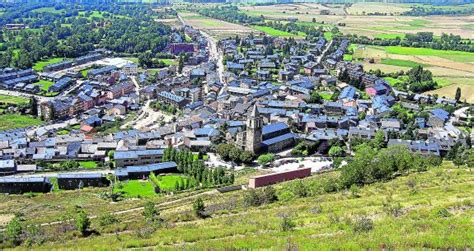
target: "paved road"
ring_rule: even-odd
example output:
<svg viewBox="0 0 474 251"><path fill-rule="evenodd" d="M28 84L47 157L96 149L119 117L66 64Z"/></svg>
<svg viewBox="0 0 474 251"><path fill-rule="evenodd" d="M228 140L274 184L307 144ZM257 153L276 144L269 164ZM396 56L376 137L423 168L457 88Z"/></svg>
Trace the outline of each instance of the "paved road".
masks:
<svg viewBox="0 0 474 251"><path fill-rule="evenodd" d="M207 33L202 30L200 30L201 34L208 40L209 55L211 59L215 61L217 63L217 67L216 71L218 75L220 82L223 82L223 71L224 73L223 56L218 51L217 43L218 41ZM187 25L183 18L178 14L177 16L179 21L183 24L181 25Z"/></svg>

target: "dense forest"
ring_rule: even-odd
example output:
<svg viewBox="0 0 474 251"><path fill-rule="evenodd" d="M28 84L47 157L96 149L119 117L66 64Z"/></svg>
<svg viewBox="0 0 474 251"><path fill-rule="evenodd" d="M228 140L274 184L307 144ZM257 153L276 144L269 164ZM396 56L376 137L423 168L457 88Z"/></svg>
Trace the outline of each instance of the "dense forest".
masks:
<svg viewBox="0 0 474 251"><path fill-rule="evenodd" d="M53 57L75 57L83 55L96 48L104 48L118 53L133 54L142 53L148 51L155 53L162 51L167 44L171 27L152 21L158 14L145 5L93 5L59 4L54 5L42 4L24 4L6 6L6 10L1 21L2 25L9 23L23 23L29 27L25 30L3 30L0 34L0 68L9 66L21 68L31 67L34 63L43 59Z"/></svg>

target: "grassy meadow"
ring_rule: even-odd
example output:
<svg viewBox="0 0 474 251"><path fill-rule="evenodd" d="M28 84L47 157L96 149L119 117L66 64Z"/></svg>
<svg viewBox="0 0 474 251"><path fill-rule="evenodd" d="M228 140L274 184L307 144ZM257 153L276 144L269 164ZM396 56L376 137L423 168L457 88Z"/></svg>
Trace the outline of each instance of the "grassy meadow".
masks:
<svg viewBox="0 0 474 251"><path fill-rule="evenodd" d="M7 104L18 105L24 105L29 104L30 100L27 98L14 96L4 95L0 95L0 102Z"/></svg>
<svg viewBox="0 0 474 251"><path fill-rule="evenodd" d="M41 125L42 121L36 118L27 115L15 114L3 114L5 115L0 115L0 131L4 130L27 127Z"/></svg>
<svg viewBox="0 0 474 251"><path fill-rule="evenodd" d="M44 67L51 64L58 63L64 60L63 58L52 58L50 59L38 62L35 63L32 68L36 71L43 71Z"/></svg>
<svg viewBox="0 0 474 251"><path fill-rule="evenodd" d="M284 31L275 29L271 27L267 26L265 26L253 25L252 28L258 31L260 31L265 33L268 35L276 37L282 37L287 38L291 37L298 38L303 38L306 34L302 32L298 32L298 34L294 34L289 32Z"/></svg>
<svg viewBox="0 0 474 251"><path fill-rule="evenodd" d="M461 249L472 248L474 237L472 230L472 217L474 217L472 190L474 183L474 176L469 169L454 167L450 162L445 162L442 167L434 168L422 173L414 173L388 181L365 186L352 191L324 192L324 184L338 178L338 172L331 172L310 177L303 180L303 184L313 191L312 196L300 198L296 195L294 187L298 181L286 182L275 186L278 202L257 207L248 207L243 204L244 191L237 191L223 194L210 192L200 194L192 193L181 194L174 201L169 198L159 196L152 200L157 206L166 226L151 232L143 231L150 228L142 215L142 211L137 206L150 199L129 199L111 204L97 198L94 194L94 190L87 190L87 195L82 191L68 191L28 198L23 202L29 205L23 209L16 207L10 214L22 209L28 222L32 221L31 215L41 211L43 215L39 218L45 220L44 214L49 215L50 221L60 216L51 215L50 211L57 211L56 206L61 205L64 213L77 202L91 215L100 217L106 211L114 211L119 223L107 228L100 225L98 218L92 218L92 228L102 234L84 238L59 235L60 241L48 242L39 247L43 249L76 249L84 246L90 249L147 249L151 248L163 250L172 249L197 250L206 249L221 250L225 249L278 250L286 249L313 250L339 249L344 250L379 249ZM209 218L200 219L192 213L192 200L200 196L204 201ZM13 198L3 197L0 212L14 206L17 200L25 196L14 196ZM282 225L284 216L295 226L283 232ZM41 197L50 199L51 208L41 204ZM46 227L47 233L53 234L59 226ZM32 206L39 210L31 210ZM42 222L35 218L34 222ZM98 204L92 206L93 201Z"/></svg>

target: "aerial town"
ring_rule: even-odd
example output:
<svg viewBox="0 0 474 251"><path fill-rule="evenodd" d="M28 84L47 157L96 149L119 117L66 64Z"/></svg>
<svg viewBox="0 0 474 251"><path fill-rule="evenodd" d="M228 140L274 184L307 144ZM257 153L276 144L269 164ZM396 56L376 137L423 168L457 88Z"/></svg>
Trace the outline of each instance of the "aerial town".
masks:
<svg viewBox="0 0 474 251"><path fill-rule="evenodd" d="M413 172L426 172L429 168L453 162L456 166L471 165L474 107L465 100L415 91L394 85L378 72L355 60L346 60L353 40L343 36L329 38L323 35L292 38L273 36L261 31L215 38L203 30L193 27L178 15L180 24L171 28L166 36L167 44L160 52L174 62L151 70L129 57L104 47L96 47L81 55L45 65L42 69L7 67L0 69L0 95L25 98L31 103L28 109L2 102L2 112L34 114L41 123L0 131L0 193L34 198L66 194L70 189L70 195L99 190L115 203L134 197L130 192L132 184L150 185L152 197L141 194L137 198L157 198L182 203L175 195L192 201L197 198L193 205L197 218L205 219L218 210L238 210L233 208L215 209L218 205L205 196L206 210L199 195L206 196L216 191L226 198L237 191L243 192L244 205L248 200L247 192L257 194L262 190L264 199L249 204L255 206L284 200L284 190L268 198L268 190L288 188L303 180L330 180L334 173L342 172L333 188L324 188L325 193L350 191L356 199L361 188L380 181L387 182L397 176ZM367 167L364 156L380 164L385 163L392 170L372 170L358 176L357 165ZM293 221L299 222L297 217L277 216L282 219L282 232L293 231ZM425 77L423 68L414 67L409 74L410 78ZM19 31L30 28L22 24L7 24L5 29ZM122 206L114 217L127 213L128 207ZM187 221L175 216L177 225ZM171 185L165 183L167 179L174 179ZM37 83L50 83L46 88ZM211 246L219 250L224 246ZM198 249L208 246L201 243ZM427 245L436 249L442 246ZM119 245L113 248L131 247Z"/></svg>

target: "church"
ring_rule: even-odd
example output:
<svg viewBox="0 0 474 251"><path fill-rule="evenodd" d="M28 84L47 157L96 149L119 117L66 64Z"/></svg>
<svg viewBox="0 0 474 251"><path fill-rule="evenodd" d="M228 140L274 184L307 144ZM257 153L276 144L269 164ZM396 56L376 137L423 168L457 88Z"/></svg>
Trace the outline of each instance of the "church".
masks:
<svg viewBox="0 0 474 251"><path fill-rule="evenodd" d="M287 124L280 122L270 124L263 126L263 120L259 113L256 105L255 104L246 122L246 130L237 134L236 144L244 150L249 151L255 154L270 152L278 152L295 144L295 136L291 131Z"/></svg>

